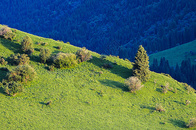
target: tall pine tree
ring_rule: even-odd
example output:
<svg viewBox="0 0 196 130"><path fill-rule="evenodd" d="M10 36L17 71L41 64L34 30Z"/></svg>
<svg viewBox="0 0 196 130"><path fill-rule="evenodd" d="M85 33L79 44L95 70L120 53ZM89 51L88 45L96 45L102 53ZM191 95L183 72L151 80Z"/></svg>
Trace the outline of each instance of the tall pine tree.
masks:
<svg viewBox="0 0 196 130"><path fill-rule="evenodd" d="M133 75L137 77L142 81L147 81L150 77L149 62L149 58L145 50L142 45L140 45L135 57L135 62L134 66Z"/></svg>

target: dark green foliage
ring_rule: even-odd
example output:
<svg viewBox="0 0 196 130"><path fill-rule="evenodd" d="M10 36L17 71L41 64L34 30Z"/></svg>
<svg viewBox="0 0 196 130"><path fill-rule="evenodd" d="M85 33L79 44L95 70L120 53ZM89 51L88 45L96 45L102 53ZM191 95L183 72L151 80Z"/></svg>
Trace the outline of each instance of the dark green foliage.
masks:
<svg viewBox="0 0 196 130"><path fill-rule="evenodd" d="M188 124L187 125L188 128L196 128L196 118L191 118L193 119L190 119Z"/></svg>
<svg viewBox="0 0 196 130"><path fill-rule="evenodd" d="M131 76L133 77L129 77L125 82L126 86L127 85L130 92L134 93L139 90L144 86L140 84L142 83L141 82L137 77Z"/></svg>
<svg viewBox="0 0 196 130"><path fill-rule="evenodd" d="M29 81L33 80L36 74L35 70L30 66L28 65L20 65L18 66L10 72L8 73L7 78L8 81L24 82L27 83L25 82Z"/></svg>
<svg viewBox="0 0 196 130"><path fill-rule="evenodd" d="M0 57L0 64L2 65L6 65L7 64L7 60L6 62L5 59L2 57Z"/></svg>
<svg viewBox="0 0 196 130"><path fill-rule="evenodd" d="M55 47L60 50L63 48L60 46Z"/></svg>
<svg viewBox="0 0 196 130"><path fill-rule="evenodd" d="M15 36L15 35L9 27L5 26L1 28L0 31L0 37L4 37L3 38L12 40Z"/></svg>
<svg viewBox="0 0 196 130"><path fill-rule="evenodd" d="M112 67L114 66L110 63L104 63L103 66L103 68L108 69L114 68Z"/></svg>
<svg viewBox="0 0 196 130"><path fill-rule="evenodd" d="M57 54L53 57L53 61L56 67L59 68L65 68L77 65L78 63L77 58L76 60L76 55L71 53L63 53L61 52Z"/></svg>
<svg viewBox="0 0 196 130"><path fill-rule="evenodd" d="M45 48L41 48L40 51L40 52L39 56L42 63L45 63L50 57L51 53L49 49Z"/></svg>
<svg viewBox="0 0 196 130"><path fill-rule="evenodd" d="M11 55L11 57L9 58L12 65L20 65L29 64L30 60L30 59L27 54L22 54L16 53L18 54Z"/></svg>
<svg viewBox="0 0 196 130"><path fill-rule="evenodd" d="M149 58L145 50L142 46L143 45L140 45L136 55L135 58L135 62L134 66L133 75L137 77L142 81L147 81L150 77L149 62Z"/></svg>
<svg viewBox="0 0 196 130"><path fill-rule="evenodd" d="M28 36L25 36L21 44L22 46L22 48L21 48L23 52L28 53L28 54L33 52L34 51L32 39Z"/></svg>
<svg viewBox="0 0 196 130"><path fill-rule="evenodd" d="M4 80L2 83L2 87L5 93L11 96L15 96L16 93L21 92L22 92L23 88L22 84L18 82L13 81L7 82Z"/></svg>
<svg viewBox="0 0 196 130"><path fill-rule="evenodd" d="M84 46L83 48L78 50L76 53L77 57L79 60L79 62L82 62L90 60L92 57L91 58L91 54Z"/></svg>

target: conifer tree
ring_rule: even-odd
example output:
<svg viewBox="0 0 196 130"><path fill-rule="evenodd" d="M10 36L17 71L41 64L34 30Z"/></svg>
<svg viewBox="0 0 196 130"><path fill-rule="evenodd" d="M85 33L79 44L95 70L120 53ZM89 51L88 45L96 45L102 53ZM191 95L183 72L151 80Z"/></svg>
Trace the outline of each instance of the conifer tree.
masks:
<svg viewBox="0 0 196 130"><path fill-rule="evenodd" d="M145 50L142 45L140 45L136 55L135 58L135 62L134 66L133 75L137 77L142 81L147 81L150 77L149 62L149 58Z"/></svg>

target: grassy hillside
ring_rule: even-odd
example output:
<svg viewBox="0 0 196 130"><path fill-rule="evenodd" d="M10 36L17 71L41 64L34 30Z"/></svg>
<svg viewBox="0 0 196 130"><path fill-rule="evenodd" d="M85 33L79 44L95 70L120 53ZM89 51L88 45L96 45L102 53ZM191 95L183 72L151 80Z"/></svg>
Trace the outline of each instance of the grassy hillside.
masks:
<svg viewBox="0 0 196 130"><path fill-rule="evenodd" d="M170 66L175 66L177 62L180 65L183 60L187 60L189 58L191 59L191 63L194 64L196 64L196 40L193 41L173 48L172 48L156 53L149 56L150 60L150 62L152 65L154 57L155 58L158 59L158 64L160 60L163 55L169 62Z"/></svg>
<svg viewBox="0 0 196 130"><path fill-rule="evenodd" d="M184 85L171 78L164 75L152 72L150 80L144 83L144 87L135 94L128 92L127 88L124 84L125 79L132 75L132 63L113 56L107 56L105 60L101 60L99 54L92 52L93 58L89 61L82 63L73 68L67 69L56 69L53 72L46 69L47 64L40 64L38 57L40 47L48 47L54 54L60 51L67 52L76 52L79 48L65 43L32 35L16 30L15 34L16 34L15 40L11 41L0 38L0 56L8 57L14 53L20 52L22 38L26 35L28 35L32 38L34 43L41 41L49 43L45 46L34 44L35 51L31 57L30 65L34 67L37 73L37 76L35 80L26 84L24 92L20 93L13 97L5 95L0 88L0 111L1 129L181 129L185 128L190 118L196 117L195 106L196 108L196 95L193 93L188 94L188 93ZM172 88L177 90L177 94L169 90L165 95L161 91L161 85L165 85L167 81ZM166 112L161 112L155 111L156 104L162 104ZM102 67L103 63L111 63L114 67L111 69L105 69ZM6 74L4 71L0 70L0 79L2 80ZM186 106L185 103L186 100L192 101L190 105ZM53 101L49 107L44 104L49 101ZM56 46L62 46L62 50L56 49ZM9 69L15 68L15 66L7 65ZM1 65L0 67L5 67Z"/></svg>

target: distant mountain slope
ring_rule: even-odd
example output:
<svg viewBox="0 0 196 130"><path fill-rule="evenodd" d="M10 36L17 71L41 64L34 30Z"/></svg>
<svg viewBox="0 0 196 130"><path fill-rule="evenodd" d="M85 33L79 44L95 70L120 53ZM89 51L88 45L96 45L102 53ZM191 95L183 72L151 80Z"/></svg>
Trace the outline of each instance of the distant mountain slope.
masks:
<svg viewBox="0 0 196 130"><path fill-rule="evenodd" d="M193 41L182 45L177 46L173 48L168 49L157 53L152 54L149 56L150 62L151 65L153 63L153 59L156 58L160 63L160 59L163 57L165 57L169 62L170 66L171 66L175 67L177 63L179 66L183 60L185 60L190 59L192 64L196 64L196 40Z"/></svg>
<svg viewBox="0 0 196 130"><path fill-rule="evenodd" d="M0 111L1 129L5 130L6 129L49 129L53 130L60 129L102 129L106 130L113 129L173 129L184 129L190 118L196 117L195 109L196 105L196 97L195 93L188 93L188 91L183 84L165 75L151 72L151 77L149 81L144 83L144 87L136 93L130 93L124 84L125 80L132 75L132 62L121 59L115 56L108 56L104 59L100 59L101 55L91 51L93 57L90 61L82 63L73 68L65 69L56 69L53 71L48 71L48 65L39 62L39 48L49 48L53 54L60 52L74 53L80 48L62 42L29 34L18 30L15 30L16 37L11 41L0 38L0 56L2 56L6 59L12 54L20 52L21 42L26 35L30 36L33 40L35 51L30 58L30 65L37 71L37 76L34 81L25 84L24 92L20 93L14 97L6 96L1 87L0 88ZM6 67L11 70L16 67L9 64L5 66L0 64L0 81L7 75L1 68ZM163 94L161 85L165 85L169 82L169 92ZM160 112L155 110L156 104L161 104L166 112ZM109 63L114 66L110 69L106 69L101 66L105 63ZM45 46L35 44L40 41L49 43ZM48 101L52 101L51 105L45 105ZM62 50L55 49L57 46L61 46ZM186 100L192 102L188 105L186 105Z"/></svg>

